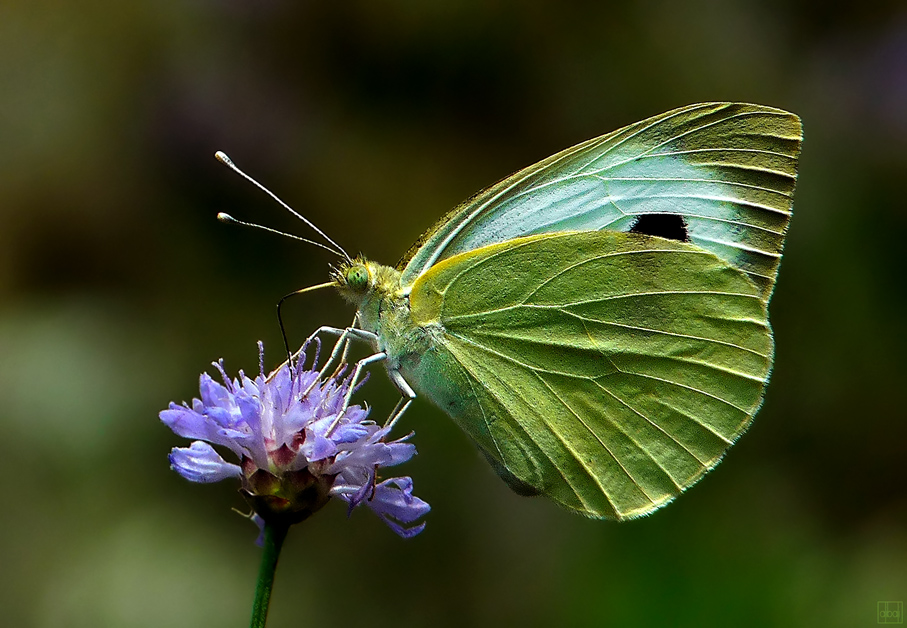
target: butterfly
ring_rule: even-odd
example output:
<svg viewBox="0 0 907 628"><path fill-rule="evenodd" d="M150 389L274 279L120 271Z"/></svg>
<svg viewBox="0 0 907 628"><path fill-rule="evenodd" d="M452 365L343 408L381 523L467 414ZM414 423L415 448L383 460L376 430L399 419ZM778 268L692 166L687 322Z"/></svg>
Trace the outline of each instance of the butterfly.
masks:
<svg viewBox="0 0 907 628"><path fill-rule="evenodd" d="M334 286L357 310L354 327L332 331L366 340L375 352L356 367L382 361L404 396L397 419L416 396L428 398L458 423L509 486L522 495L541 494L587 517L622 520L646 515L668 503L713 468L751 423L762 402L772 365L774 348L767 307L774 286L791 211L803 130L798 116L778 109L743 103L703 103L672 110L567 149L511 175L458 205L424 234L395 267L346 256L329 283L313 287Z"/></svg>

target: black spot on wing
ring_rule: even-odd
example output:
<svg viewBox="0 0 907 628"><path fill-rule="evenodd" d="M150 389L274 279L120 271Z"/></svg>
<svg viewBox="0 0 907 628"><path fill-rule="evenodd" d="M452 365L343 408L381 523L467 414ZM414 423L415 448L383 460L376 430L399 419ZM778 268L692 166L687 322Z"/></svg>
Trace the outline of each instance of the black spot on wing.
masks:
<svg viewBox="0 0 907 628"><path fill-rule="evenodd" d="M689 238L685 221L681 215L671 214L641 214L629 232L665 238L682 242L689 242Z"/></svg>

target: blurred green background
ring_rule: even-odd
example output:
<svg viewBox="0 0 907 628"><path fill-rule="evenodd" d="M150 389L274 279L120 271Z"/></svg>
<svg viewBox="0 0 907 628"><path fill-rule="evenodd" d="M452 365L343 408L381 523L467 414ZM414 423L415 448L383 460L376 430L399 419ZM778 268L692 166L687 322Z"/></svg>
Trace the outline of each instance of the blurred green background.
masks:
<svg viewBox="0 0 907 628"><path fill-rule="evenodd" d="M651 517L624 524L587 521L544 501L511 495L452 423L423 400L405 417L421 454L402 469L433 508L424 535L403 542L366 511L347 516L338 503L292 531L279 569L270 626L422 626L875 626L878 601L907 600L907 412L904 405L907 208L907 6L903 2L829 3L740 0L596 2L488 0L468 2L299 2L268 0L185 0L181 2L6 0L0 6L0 377L5 506L0 512L0 625L20 627L246 626L259 554L253 526L229 510L244 506L233 485L190 485L168 469L166 452L182 442L156 419L168 402L197 396L197 374L223 356L229 370L257 370L256 339L265 340L270 368L282 357L273 304L288 291L324 281L330 255L290 240L214 221L219 210L308 236L302 226L211 157L219 148L351 250L391 264L448 208L491 182L567 146L680 105L711 100L750 101L792 110L802 116L806 135L791 230L772 307L778 358L765 404L751 429L717 470L675 503ZM288 304L288 329L296 343L320 324L344 325L353 312L327 291ZM396 397L385 376L377 371L365 394L382 412Z"/></svg>

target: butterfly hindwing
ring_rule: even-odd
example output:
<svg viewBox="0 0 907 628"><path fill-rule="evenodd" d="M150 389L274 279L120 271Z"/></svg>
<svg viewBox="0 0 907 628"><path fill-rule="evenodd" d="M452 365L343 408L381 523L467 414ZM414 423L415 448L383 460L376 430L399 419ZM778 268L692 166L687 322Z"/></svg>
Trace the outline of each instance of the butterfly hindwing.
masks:
<svg viewBox="0 0 907 628"><path fill-rule="evenodd" d="M646 514L669 501L710 469L748 425L760 405L771 365L773 347L763 294L744 272L698 245L633 233L591 231L547 234L514 239L447 258L423 273L413 285L409 300L414 323L432 335L432 348L400 372L422 393L448 412L492 459L519 482L589 516L622 519Z"/></svg>
<svg viewBox="0 0 907 628"><path fill-rule="evenodd" d="M568 149L520 171L481 192L454 209L423 236L399 265L404 285L410 285L439 261L488 245L527 235L573 230L610 230L664 235L644 229L651 216L667 217L663 222L690 241L747 273L767 301L772 291L789 219L802 133L799 118L788 112L758 105L735 103L706 103L684 107L648 119Z"/></svg>

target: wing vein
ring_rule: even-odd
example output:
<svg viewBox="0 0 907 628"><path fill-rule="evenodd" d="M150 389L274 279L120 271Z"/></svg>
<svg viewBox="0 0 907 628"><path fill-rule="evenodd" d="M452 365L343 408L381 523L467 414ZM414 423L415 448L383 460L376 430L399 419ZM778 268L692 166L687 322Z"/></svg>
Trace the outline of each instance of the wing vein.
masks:
<svg viewBox="0 0 907 628"><path fill-rule="evenodd" d="M538 445L528 432L524 426L514 417L512 423L521 430L529 441L536 445L541 452L549 461L554 469L558 472L577 499L587 510L593 511L590 505L576 489L548 452ZM479 382L489 395L504 407L507 408L507 406L491 387L484 383L477 373L470 368L466 362L462 360L454 354L453 348L448 345L448 348L455 357L456 361L463 368L470 373L472 381ZM490 350L486 347L461 336L457 334L450 334L463 342L472 345L481 350L497 355L503 359L508 359L507 357ZM506 465L504 458L493 432L489 427L489 432L501 457L502 464ZM560 436L553 432L547 422L542 419L542 423L560 440ZM493 373L488 373L500 383L505 384ZM591 479L596 480L595 476L590 474ZM488 425L486 418L486 425Z"/></svg>
<svg viewBox="0 0 907 628"><path fill-rule="evenodd" d="M632 412L643 419L654 428L670 439L704 467L706 462L702 460L692 451L676 438L651 419L644 413L634 407L626 401L615 394L609 389L601 384L600 382L594 381L595 385L612 398ZM668 476L679 490L684 490L674 479L672 475L650 454L646 453L649 458L653 460Z"/></svg>
<svg viewBox="0 0 907 628"><path fill-rule="evenodd" d="M548 305L522 302L507 306L468 313L451 315L446 313L442 319L446 322L461 321L516 310L520 308L541 309L556 309L560 310L571 307L586 305L615 300L638 297L676 295L712 295L719 296L740 297L762 301L759 297L753 294L703 290L695 290L687 291L678 290L674 291L651 291L619 294L603 296L587 300L553 304Z"/></svg>
<svg viewBox="0 0 907 628"><path fill-rule="evenodd" d="M611 458L616 462L623 472L640 491L650 503L656 503L611 450L573 409L561 396L554 391L549 384L540 377L537 373L533 373L536 377L580 423L596 440L604 449ZM576 450L565 440L545 423L559 440L584 470L595 482L612 505L619 516L624 514L617 509L608 492L597 475L583 460Z"/></svg>
<svg viewBox="0 0 907 628"><path fill-rule="evenodd" d="M621 374L634 376L661 382L670 385L685 389L713 399L726 405L748 416L751 414L748 411L723 398L695 387L652 375L623 369L618 372ZM703 423L695 421L724 440L726 439ZM731 441L727 441L730 445Z"/></svg>
<svg viewBox="0 0 907 628"><path fill-rule="evenodd" d="M771 357L755 350L744 347L730 342L709 338L679 333L658 329L637 326L597 319L592 319L570 312L563 312L577 318L584 322L589 322L631 330L654 333L673 337L699 341L722 345L752 354L765 359Z"/></svg>

